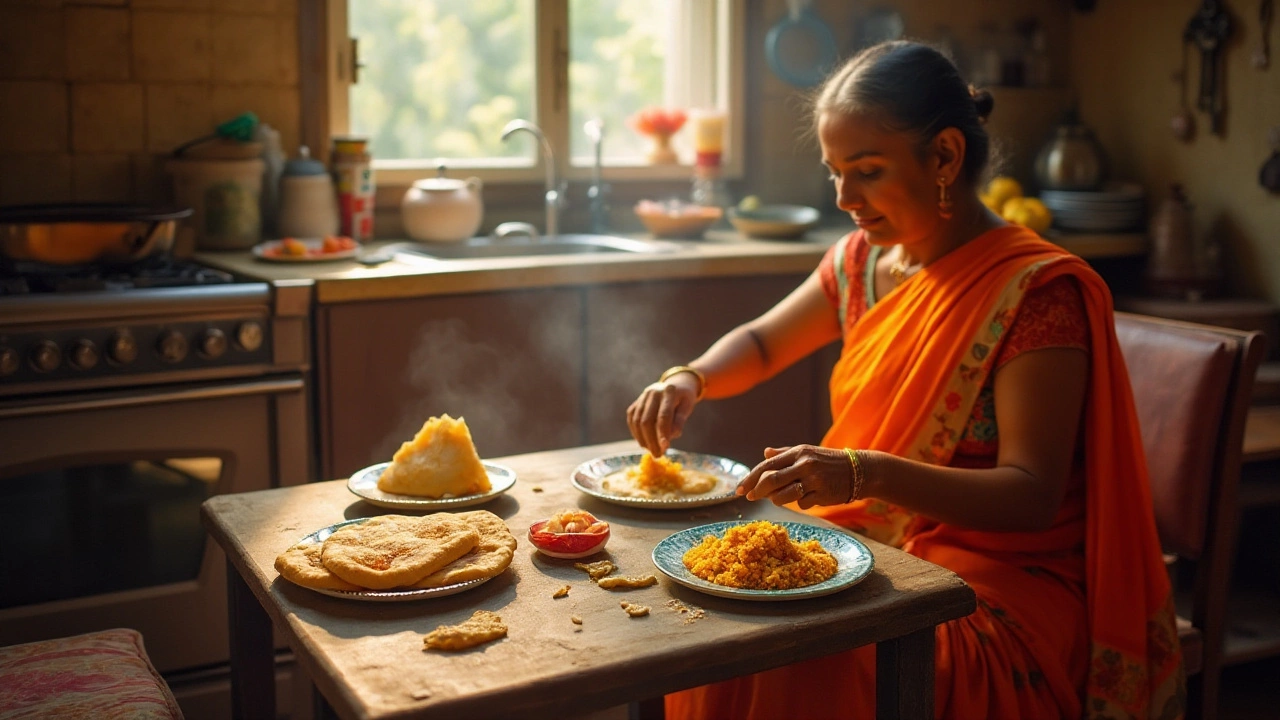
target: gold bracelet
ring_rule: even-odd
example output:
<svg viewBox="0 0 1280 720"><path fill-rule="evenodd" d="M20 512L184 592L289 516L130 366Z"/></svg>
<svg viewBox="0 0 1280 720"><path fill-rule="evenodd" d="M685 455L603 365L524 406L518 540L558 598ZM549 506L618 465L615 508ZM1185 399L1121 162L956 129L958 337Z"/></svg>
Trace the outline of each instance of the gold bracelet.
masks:
<svg viewBox="0 0 1280 720"><path fill-rule="evenodd" d="M706 391L706 378L704 374L691 366L683 365L678 365L667 369L660 375L659 382L664 382L674 375L682 373L688 373L693 374L698 381L699 385L698 391L695 400L701 400Z"/></svg>
<svg viewBox="0 0 1280 720"><path fill-rule="evenodd" d="M860 498L865 478L865 472L862 464L856 451L846 447L844 451L849 460L851 469L851 485L850 494L846 504Z"/></svg>

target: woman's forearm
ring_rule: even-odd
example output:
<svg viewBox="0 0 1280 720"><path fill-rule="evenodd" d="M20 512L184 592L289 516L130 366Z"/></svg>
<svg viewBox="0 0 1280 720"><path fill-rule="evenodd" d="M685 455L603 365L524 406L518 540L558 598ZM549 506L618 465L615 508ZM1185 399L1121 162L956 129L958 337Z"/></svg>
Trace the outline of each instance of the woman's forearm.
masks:
<svg viewBox="0 0 1280 720"><path fill-rule="evenodd" d="M884 452L862 451L858 454L864 464L866 477L863 495L895 504L944 523L985 531L1039 531L1050 527L1061 503L1063 482L1047 481L1015 466L1000 466L988 469L972 469L938 466L905 459Z"/></svg>
<svg viewBox="0 0 1280 720"><path fill-rule="evenodd" d="M721 338L690 364L706 376L705 397L713 399L731 397L745 392L771 377L766 350L746 324L732 330Z"/></svg>

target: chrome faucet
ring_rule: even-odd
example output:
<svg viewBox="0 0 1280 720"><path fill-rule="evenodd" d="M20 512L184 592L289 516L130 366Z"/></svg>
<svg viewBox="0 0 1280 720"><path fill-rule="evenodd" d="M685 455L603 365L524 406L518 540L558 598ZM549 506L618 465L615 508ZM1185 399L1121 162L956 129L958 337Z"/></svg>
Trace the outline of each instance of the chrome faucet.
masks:
<svg viewBox="0 0 1280 720"><path fill-rule="evenodd" d="M504 128L501 138L504 142L514 133L521 130L531 133L541 146L545 168L545 203L546 219L545 236L551 237L559 234L559 213L564 204L563 197L563 189L557 179L557 171L554 156L550 145L542 131L537 125L521 119L509 121Z"/></svg>
<svg viewBox="0 0 1280 720"><path fill-rule="evenodd" d="M587 121L584 125L584 131L593 144L594 152L594 166L591 186L586 190L590 205L590 224L592 232L602 235L608 231L607 222L608 212L607 197L609 188L602 180L602 145L604 130L604 124L601 119L597 118Z"/></svg>

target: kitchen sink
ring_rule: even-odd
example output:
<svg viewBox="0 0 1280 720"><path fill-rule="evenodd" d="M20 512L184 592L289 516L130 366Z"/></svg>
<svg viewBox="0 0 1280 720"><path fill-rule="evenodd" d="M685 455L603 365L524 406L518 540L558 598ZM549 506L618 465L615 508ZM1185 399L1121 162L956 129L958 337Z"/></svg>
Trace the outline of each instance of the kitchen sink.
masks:
<svg viewBox="0 0 1280 720"><path fill-rule="evenodd" d="M440 259L472 259L558 255L604 254L655 254L672 253L681 250L681 245L669 241L626 238L608 235L577 233L534 238L523 236L501 238L479 237L458 243L406 243L396 246L395 252Z"/></svg>

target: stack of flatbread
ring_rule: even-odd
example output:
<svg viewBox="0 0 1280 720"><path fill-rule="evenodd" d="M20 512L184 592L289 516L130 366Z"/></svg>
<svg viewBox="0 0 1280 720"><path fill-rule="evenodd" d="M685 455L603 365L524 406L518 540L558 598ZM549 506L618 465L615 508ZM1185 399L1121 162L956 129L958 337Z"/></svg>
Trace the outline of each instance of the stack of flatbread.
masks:
<svg viewBox="0 0 1280 720"><path fill-rule="evenodd" d="M424 516L385 515L339 528L322 543L304 542L293 546L277 557L274 567L285 579L308 588L346 591L438 588L467 581L492 578L506 569L512 561L517 542L502 519L487 510L457 513L440 513Z"/></svg>

